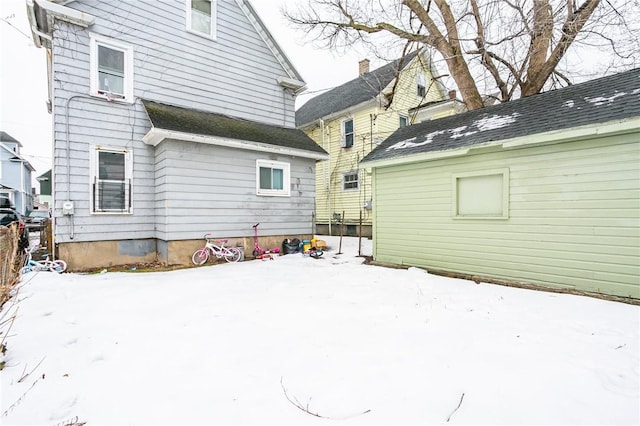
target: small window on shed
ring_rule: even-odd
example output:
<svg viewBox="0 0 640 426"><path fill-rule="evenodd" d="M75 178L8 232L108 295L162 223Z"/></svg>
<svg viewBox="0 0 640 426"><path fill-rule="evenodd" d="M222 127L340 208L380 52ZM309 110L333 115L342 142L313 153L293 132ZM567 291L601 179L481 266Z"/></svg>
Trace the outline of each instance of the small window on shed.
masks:
<svg viewBox="0 0 640 426"><path fill-rule="evenodd" d="M453 217L457 219L507 219L509 215L509 169L499 169L486 171L454 174L452 181L454 198L452 203L453 207Z"/></svg>

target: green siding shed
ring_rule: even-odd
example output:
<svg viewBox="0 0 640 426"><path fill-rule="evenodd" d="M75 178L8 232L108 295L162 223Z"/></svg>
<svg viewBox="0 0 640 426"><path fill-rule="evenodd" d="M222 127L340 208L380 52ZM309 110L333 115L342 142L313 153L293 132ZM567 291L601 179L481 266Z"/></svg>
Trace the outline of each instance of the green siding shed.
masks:
<svg viewBox="0 0 640 426"><path fill-rule="evenodd" d="M483 281L492 281L640 300L640 70L624 73L480 110L400 129L363 160L362 166L372 168L374 219L374 260L381 262L415 266Z"/></svg>

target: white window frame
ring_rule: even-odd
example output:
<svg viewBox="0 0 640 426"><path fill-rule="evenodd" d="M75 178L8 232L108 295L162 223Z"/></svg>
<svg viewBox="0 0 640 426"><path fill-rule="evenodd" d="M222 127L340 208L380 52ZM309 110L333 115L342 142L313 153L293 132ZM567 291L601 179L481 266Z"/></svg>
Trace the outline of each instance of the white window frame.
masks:
<svg viewBox="0 0 640 426"><path fill-rule="evenodd" d="M354 146L355 144L355 122L354 120L351 116L350 118L346 118L342 120L341 127L342 142L341 145L344 148L350 148ZM347 122L351 122L352 124L352 131L348 134L352 136L350 145L347 144L347 135L345 127Z"/></svg>
<svg viewBox="0 0 640 426"><path fill-rule="evenodd" d="M259 196L264 196L289 197L291 184L290 181L290 164L285 162L258 159L256 162L256 194ZM283 172L283 189L266 189L260 187L260 168L281 169Z"/></svg>
<svg viewBox="0 0 640 426"><path fill-rule="evenodd" d="M106 99L110 101L114 101L130 103L134 102L133 92L134 80L134 68L133 64L134 56L134 51L132 46L120 42L111 38L95 34L90 34L90 95ZM99 88L99 68L98 54L100 45L110 49L120 51L124 53L124 73L123 94L116 94L100 93Z"/></svg>
<svg viewBox="0 0 640 426"><path fill-rule="evenodd" d="M399 116L399 122L398 120L399 128L410 126L409 125L409 118L407 115L401 114ZM403 119L405 121L405 125L403 127L402 123Z"/></svg>
<svg viewBox="0 0 640 426"><path fill-rule="evenodd" d="M97 145L92 145L90 151L90 173L89 177L90 181L90 213L98 215L111 214L124 215L133 214L133 154L131 149L127 149L116 147ZM125 206L128 208L121 210L101 210L97 209L96 191L94 185L98 178L99 164L99 152L106 152L123 154L125 163L125 184L129 183L129 191L128 198L125 194Z"/></svg>
<svg viewBox="0 0 640 426"><path fill-rule="evenodd" d="M510 173L508 168L495 169L452 174L452 192L453 196L452 203L452 215L453 219L472 220L480 219L485 220L504 220L509 218L509 204L510 182ZM489 177L492 176L501 176L502 187L501 190L501 213L460 214L460 197L459 190L460 180L467 178L476 178ZM474 192L482 196L480 188Z"/></svg>
<svg viewBox="0 0 640 426"><path fill-rule="evenodd" d="M353 170L348 172L343 173L342 178L342 189L347 192L350 191L358 191L360 186L359 183L360 183L359 178L359 171L357 170ZM355 181L356 186L351 188L346 188L347 183L354 183ZM354 182L354 180L347 182L347 178L351 176L355 176L356 178Z"/></svg>
<svg viewBox="0 0 640 426"><path fill-rule="evenodd" d="M192 0L185 0L186 24L186 28L187 32L206 38L210 39L215 41L217 32L217 0L210 0L211 6L211 24L210 33L206 33L192 28Z"/></svg>

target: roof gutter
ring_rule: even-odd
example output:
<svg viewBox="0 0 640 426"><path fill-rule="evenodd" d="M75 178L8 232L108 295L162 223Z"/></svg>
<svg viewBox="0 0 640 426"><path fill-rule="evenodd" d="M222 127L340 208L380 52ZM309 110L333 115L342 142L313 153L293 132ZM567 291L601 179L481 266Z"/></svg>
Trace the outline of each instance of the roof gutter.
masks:
<svg viewBox="0 0 640 426"><path fill-rule="evenodd" d="M38 23L36 15L36 7L44 11L48 22L53 23L53 19L57 19L77 25L85 28L93 24L95 17L86 13L58 4L48 0L26 0L27 13L34 42L37 47L42 47L43 40L52 41L51 30L52 25L47 25L48 28L43 28Z"/></svg>
<svg viewBox="0 0 640 426"><path fill-rule="evenodd" d="M144 143L155 147L163 141L167 139L179 140L240 149L271 153L290 156L320 160L327 160L330 154L302 150L257 142L227 138L215 136L203 135L163 129L152 127L142 139Z"/></svg>

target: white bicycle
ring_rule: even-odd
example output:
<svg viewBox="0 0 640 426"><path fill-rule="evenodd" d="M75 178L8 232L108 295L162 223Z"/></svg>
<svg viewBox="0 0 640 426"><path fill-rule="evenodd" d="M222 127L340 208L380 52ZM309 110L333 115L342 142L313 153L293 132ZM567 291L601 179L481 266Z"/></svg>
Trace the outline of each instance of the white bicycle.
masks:
<svg viewBox="0 0 640 426"><path fill-rule="evenodd" d="M196 265L202 265L206 263L212 255L219 259L223 258L228 262L238 262L242 256L242 251L237 247L223 245L229 241L226 239L216 239L217 245L211 237L211 233L204 236L206 242L204 247L195 251L192 256L192 262Z"/></svg>
<svg viewBox="0 0 640 426"><path fill-rule="evenodd" d="M67 265L65 261L59 259L55 260L49 260L49 255L47 254L44 255L44 260L39 261L33 260L32 255L32 251L28 249L25 249L25 254L26 256L25 263L22 269L22 273L27 273L33 271L47 271L61 273L65 271L67 267Z"/></svg>

